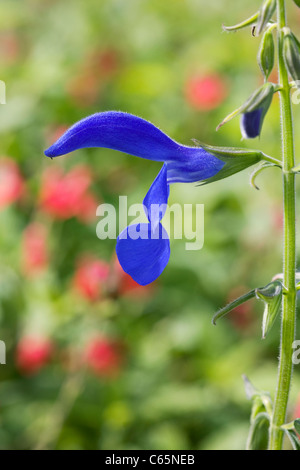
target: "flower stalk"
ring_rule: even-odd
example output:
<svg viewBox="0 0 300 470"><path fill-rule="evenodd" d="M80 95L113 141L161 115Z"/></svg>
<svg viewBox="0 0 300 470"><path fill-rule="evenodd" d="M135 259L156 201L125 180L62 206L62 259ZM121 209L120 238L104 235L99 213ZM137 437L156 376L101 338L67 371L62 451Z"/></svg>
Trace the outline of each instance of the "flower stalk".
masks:
<svg viewBox="0 0 300 470"><path fill-rule="evenodd" d="M283 297L282 314L280 356L277 388L272 419L271 419L269 450L281 450L283 442L283 431L281 427L285 421L293 370L292 357L293 350L292 345L295 338L296 324L296 210L295 183L295 174L291 171L294 166L294 145L293 122L290 92L289 79L283 52L283 30L286 26L286 15L285 0L277 0L278 34L278 58L279 80L282 87L280 91L282 150L283 170L284 214L284 285L288 291Z"/></svg>

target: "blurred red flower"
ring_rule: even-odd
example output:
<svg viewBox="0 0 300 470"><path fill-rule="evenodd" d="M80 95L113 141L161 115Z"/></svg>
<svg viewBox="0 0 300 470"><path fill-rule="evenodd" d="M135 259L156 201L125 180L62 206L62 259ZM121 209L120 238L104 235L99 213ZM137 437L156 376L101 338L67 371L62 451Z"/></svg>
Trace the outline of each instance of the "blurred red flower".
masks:
<svg viewBox="0 0 300 470"><path fill-rule="evenodd" d="M15 62L18 58L20 53L20 42L17 36L14 31L4 31L0 33L0 52L1 62L11 63Z"/></svg>
<svg viewBox="0 0 300 470"><path fill-rule="evenodd" d="M92 182L90 170L87 166L82 165L78 165L65 174L64 175L60 167L48 168L44 173L42 179L42 186L40 196L40 204L43 211L59 219L67 219L76 216L82 218L82 206L87 197L91 197L88 190Z"/></svg>
<svg viewBox="0 0 300 470"><path fill-rule="evenodd" d="M39 337L24 336L19 342L17 346L16 355L16 363L18 368L23 374L27 375L31 375L38 372L42 367L48 363L50 359L53 352L53 346L51 342L47 339Z"/></svg>
<svg viewBox="0 0 300 470"><path fill-rule="evenodd" d="M216 74L212 74L208 75L194 75L187 80L185 86L185 95L187 103L194 109L206 111L217 108L225 99L228 93L226 82L222 77Z"/></svg>
<svg viewBox="0 0 300 470"><path fill-rule="evenodd" d="M24 191L24 181L19 169L15 161L11 159L3 156L0 160L0 208L6 207L6 206L19 199L22 195Z"/></svg>
<svg viewBox="0 0 300 470"><path fill-rule="evenodd" d="M115 341L104 337L99 336L93 339L87 344L84 357L85 357L85 362L89 368L91 370L97 375L101 377L112 377L117 375L120 370L122 362L122 358L121 345Z"/></svg>
<svg viewBox="0 0 300 470"><path fill-rule="evenodd" d="M24 274L30 276L38 274L42 270L48 265L47 233L45 227L41 223L33 222L27 226L23 233L22 254L22 265Z"/></svg>
<svg viewBox="0 0 300 470"><path fill-rule="evenodd" d="M78 262L78 267L75 273L73 281L73 285L78 294L84 298L92 302L96 301L100 299L103 291L103 286L105 286L109 276L110 268L109 264L103 260L95 259L88 257L84 257Z"/></svg>

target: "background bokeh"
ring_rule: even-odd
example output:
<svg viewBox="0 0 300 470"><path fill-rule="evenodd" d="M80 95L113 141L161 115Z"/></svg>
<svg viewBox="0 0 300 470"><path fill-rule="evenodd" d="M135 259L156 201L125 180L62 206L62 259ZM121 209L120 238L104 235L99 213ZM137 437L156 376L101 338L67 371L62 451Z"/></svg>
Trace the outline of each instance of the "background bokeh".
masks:
<svg viewBox="0 0 300 470"><path fill-rule="evenodd" d="M250 170L210 186L173 185L169 203L205 203L205 247L199 252L185 251L185 240L171 240L171 261L160 279L151 287L141 288L122 272L115 258L115 241L97 239L95 207L104 201L118 206L118 195L127 195L130 203L141 202L160 166L151 162L101 149L82 150L52 161L43 157L43 152L69 125L91 113L113 109L127 111L148 119L180 142L190 144L192 137L211 144L234 146L242 143L237 119L216 133L215 128L225 115L240 105L262 81L255 58L260 39L252 38L249 29L236 34L222 33L221 24L233 24L249 16L259 7L260 1L152 0L2 0L0 7L0 77L7 85L7 104L0 107L1 154L0 172L0 337L7 345L7 364L0 366L0 449L244 449L251 405L246 398L241 376L246 373L257 387L275 394L279 333L278 321L266 340L261 341L262 304L257 301L240 308L213 328L210 320L214 312L232 298L267 282L282 269L282 198L280 172L273 168L259 177L260 192L249 186ZM279 103L276 96L259 140L242 144L259 148L280 159ZM289 411L290 420L299 414L300 368L296 367ZM289 1L291 25L300 32L300 11ZM300 105L294 106L297 151L300 147Z"/></svg>

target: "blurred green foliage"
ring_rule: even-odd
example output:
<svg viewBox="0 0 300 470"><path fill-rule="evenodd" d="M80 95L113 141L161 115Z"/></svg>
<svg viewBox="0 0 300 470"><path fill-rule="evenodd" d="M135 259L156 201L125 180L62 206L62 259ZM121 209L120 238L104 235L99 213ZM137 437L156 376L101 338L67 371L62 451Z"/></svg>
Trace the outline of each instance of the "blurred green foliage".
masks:
<svg viewBox="0 0 300 470"><path fill-rule="evenodd" d="M261 340L262 303L252 303L246 312L234 313L213 328L210 317L234 295L267 284L276 273L281 272L281 180L275 167L257 178L261 191L256 191L248 184L250 170L211 186L175 185L172 189L170 203L205 203L205 246L200 252L186 252L183 240L172 240L172 253L169 265L149 295L107 295L92 303L73 292L72 281L78 258L87 253L108 262L114 257L114 241L99 241L95 233L97 218L85 225L75 218L56 220L40 212L41 174L54 165L67 171L80 163L90 166L93 176L93 190L98 200L117 204L119 194L128 195L130 202L141 202L159 168L158 164L100 149L82 150L52 162L43 157L43 151L53 140L56 130L94 112L115 109L134 113L153 122L175 139L188 145L193 138L215 145L240 145L239 122L233 121L216 133L215 128L224 116L241 104L262 81L255 59L259 41L246 30L236 34L222 33L221 24L235 24L258 8L260 1L150 0L2 0L0 8L0 31L1 77L7 85L7 104L0 107L1 154L16 160L25 179L26 192L22 200L0 211L0 337L7 344L7 365L0 365L0 449L57 448L62 449L243 449L246 441L251 404L246 400L241 375L245 372L257 387L274 393L276 381L279 329L278 321L266 340ZM116 377L99 377L80 365L84 346L94 334L115 338L123 344L122 364ZM26 276L21 264L23 231L36 218L48 228L50 258L48 267L38 276ZM48 337L56 345L51 361L34 374L26 375L16 363L17 344L25 334ZM208 74L220 77L228 91L219 106L209 109L193 106L186 96L191 77ZM276 97L265 122L261 139L242 145L259 148L280 159L279 108ZM300 369L296 367L289 413L292 419L300 384ZM300 28L299 11L290 15L295 32ZM300 106L294 106L296 128L300 118ZM300 144L300 134L296 132L297 150ZM76 351L75 360L70 360L70 351Z"/></svg>

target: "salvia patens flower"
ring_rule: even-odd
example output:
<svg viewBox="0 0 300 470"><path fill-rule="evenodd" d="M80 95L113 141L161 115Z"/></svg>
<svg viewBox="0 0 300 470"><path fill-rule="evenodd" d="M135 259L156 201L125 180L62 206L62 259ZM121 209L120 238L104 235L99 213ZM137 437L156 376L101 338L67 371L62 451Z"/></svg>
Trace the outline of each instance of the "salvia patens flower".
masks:
<svg viewBox="0 0 300 470"><path fill-rule="evenodd" d="M188 183L201 181L205 183L226 177L260 161L262 157L262 152L237 149L228 149L204 146L196 147L185 146L177 143L148 121L127 113L113 111L95 114L84 119L75 124L61 136L45 153L48 157L57 157L81 148L89 148L96 147L112 149L148 160L158 161L164 164L144 199L144 208L149 222L129 226L118 237L116 250L122 269L141 285L147 285L154 281L164 270L169 260L170 252L170 245L168 236L161 223L169 197L169 187L171 183Z"/></svg>

